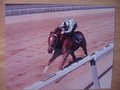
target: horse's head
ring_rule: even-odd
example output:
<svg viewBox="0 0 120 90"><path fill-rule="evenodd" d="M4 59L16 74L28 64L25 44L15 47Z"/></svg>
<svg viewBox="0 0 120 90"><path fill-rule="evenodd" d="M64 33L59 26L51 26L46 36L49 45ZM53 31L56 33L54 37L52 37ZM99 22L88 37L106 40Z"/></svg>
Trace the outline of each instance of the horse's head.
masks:
<svg viewBox="0 0 120 90"><path fill-rule="evenodd" d="M58 40L58 35L56 33L52 32L51 31L48 39L48 53L52 53L52 52L56 47Z"/></svg>

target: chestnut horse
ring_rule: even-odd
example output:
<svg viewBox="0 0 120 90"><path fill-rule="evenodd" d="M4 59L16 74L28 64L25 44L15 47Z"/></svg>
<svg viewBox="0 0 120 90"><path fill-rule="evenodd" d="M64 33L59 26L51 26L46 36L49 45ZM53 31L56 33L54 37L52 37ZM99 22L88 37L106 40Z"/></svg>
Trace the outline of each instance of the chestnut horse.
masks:
<svg viewBox="0 0 120 90"><path fill-rule="evenodd" d="M61 34L61 28L57 27L54 31L55 32L50 32L50 34L48 40L48 53L52 53L54 51L53 55L52 56L44 70L44 73L47 73L45 72L49 69L48 68L53 61L59 56L61 55L63 56L62 61L62 62L59 67L59 70L62 70L65 63L69 54L71 55L73 60L77 59L76 58L75 54L74 53L80 46L83 50L86 56L87 56L87 49L86 45L87 46L85 38L83 34L81 33L83 32L78 31L74 32L74 33L73 37L68 37L67 35ZM79 37L79 39L80 43L77 43L74 38L75 35L78 35Z"/></svg>

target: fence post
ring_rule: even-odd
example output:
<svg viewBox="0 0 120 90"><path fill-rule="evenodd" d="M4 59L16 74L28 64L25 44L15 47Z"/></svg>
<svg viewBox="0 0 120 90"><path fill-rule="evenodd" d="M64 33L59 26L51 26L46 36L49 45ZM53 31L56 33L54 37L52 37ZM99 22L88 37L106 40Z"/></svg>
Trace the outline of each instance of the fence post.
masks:
<svg viewBox="0 0 120 90"><path fill-rule="evenodd" d="M96 61L93 59L91 59L90 62L92 74L93 81L95 89L99 89L100 88L100 84L97 71L96 65Z"/></svg>

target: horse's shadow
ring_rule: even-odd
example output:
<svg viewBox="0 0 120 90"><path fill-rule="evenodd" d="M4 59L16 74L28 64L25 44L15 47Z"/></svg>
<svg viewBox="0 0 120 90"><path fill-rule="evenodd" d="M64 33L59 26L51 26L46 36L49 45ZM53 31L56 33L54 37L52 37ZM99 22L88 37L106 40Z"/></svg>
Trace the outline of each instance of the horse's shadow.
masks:
<svg viewBox="0 0 120 90"><path fill-rule="evenodd" d="M68 65L64 66L64 69L77 62L83 59L84 58L86 57L79 57L74 60L69 62Z"/></svg>

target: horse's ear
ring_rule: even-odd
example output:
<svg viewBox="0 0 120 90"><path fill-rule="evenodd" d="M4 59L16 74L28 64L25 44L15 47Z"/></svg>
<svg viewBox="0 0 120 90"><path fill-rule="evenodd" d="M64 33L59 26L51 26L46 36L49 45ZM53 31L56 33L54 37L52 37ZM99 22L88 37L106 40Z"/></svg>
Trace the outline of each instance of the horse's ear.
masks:
<svg viewBox="0 0 120 90"><path fill-rule="evenodd" d="M54 32L54 33L59 34L60 34L61 30L61 28L59 27L57 27Z"/></svg>

